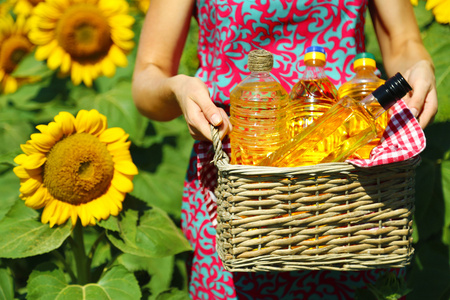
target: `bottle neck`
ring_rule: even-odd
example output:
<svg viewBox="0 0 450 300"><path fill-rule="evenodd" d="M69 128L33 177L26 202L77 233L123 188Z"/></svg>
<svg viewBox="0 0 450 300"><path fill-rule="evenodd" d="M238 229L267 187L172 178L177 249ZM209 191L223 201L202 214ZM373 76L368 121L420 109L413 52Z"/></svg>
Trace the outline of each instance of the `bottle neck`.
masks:
<svg viewBox="0 0 450 300"><path fill-rule="evenodd" d="M374 119L376 119L383 114L386 110L386 109L382 107L378 101L379 100L372 95L374 94L370 94L360 101L360 103L365 109L373 118Z"/></svg>
<svg viewBox="0 0 450 300"><path fill-rule="evenodd" d="M304 79L319 78L324 78L326 77L324 69L326 62L322 60L318 59L309 59L304 61L306 68L303 77Z"/></svg>

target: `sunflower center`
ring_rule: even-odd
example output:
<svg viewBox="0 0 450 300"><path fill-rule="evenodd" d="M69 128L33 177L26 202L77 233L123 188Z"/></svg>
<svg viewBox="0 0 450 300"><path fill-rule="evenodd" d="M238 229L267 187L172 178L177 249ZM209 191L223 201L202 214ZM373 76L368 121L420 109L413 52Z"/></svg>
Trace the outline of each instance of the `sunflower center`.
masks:
<svg viewBox="0 0 450 300"><path fill-rule="evenodd" d="M28 40L28 39L23 36L19 35L13 35L4 41L0 47L0 68L4 70L8 74L12 73L15 69L24 56L30 52L32 48L32 44Z"/></svg>
<svg viewBox="0 0 450 300"><path fill-rule="evenodd" d="M114 172L114 164L111 156L105 144L99 141L97 137L86 133L78 133L67 137L54 145L47 156L47 160L44 166L43 178L44 184L47 188L50 194L55 198L66 203L75 204L87 203L97 198L105 193L110 185Z"/></svg>
<svg viewBox="0 0 450 300"><path fill-rule="evenodd" d="M72 58L82 63L87 62L98 61L108 54L110 48L113 43L111 37L110 27L107 20L103 15L99 8L93 5L87 4L80 4L69 7L58 23L56 30L56 35L59 43L66 52L70 54Z"/></svg>

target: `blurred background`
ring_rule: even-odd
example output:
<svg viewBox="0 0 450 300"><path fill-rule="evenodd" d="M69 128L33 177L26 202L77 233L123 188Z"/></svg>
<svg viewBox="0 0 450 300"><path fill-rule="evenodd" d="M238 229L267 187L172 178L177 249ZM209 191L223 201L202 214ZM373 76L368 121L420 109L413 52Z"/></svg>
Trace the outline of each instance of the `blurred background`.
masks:
<svg viewBox="0 0 450 300"><path fill-rule="evenodd" d="M142 24L149 1L127 1L130 7L127 13L136 20L129 26L134 35L127 37L129 31L118 28L116 43L124 54L111 57L112 66L104 64L99 69L80 70L76 73L64 72L64 56L52 53L51 42L45 35L34 31L31 10L39 1L13 0L0 0L0 206L7 207L19 198L19 181L12 171L14 166L13 158L21 153L20 145L26 142L32 133L37 132L36 125L49 123L61 111L68 111L75 115L81 109L96 109L108 118L108 127L122 127L130 136L132 157L140 172L134 179L134 190L130 195L167 212L171 219L179 226L183 182L193 141L182 118L165 123L152 122L140 115L134 106L131 94L131 80L137 47L130 45L131 40L137 45ZM433 124L426 128L427 146L416 174L416 208L414 218L414 236L415 260L407 269L407 284L411 290L406 299L450 299L450 36L450 3L446 1L419 1L415 4L414 9L424 42L435 63L439 105L439 111ZM146 270L142 271L145 280L141 282L154 292L174 287L186 291L187 274L184 262L187 252L162 259L149 260ZM179 73L194 75L198 63L196 55L197 22L193 18ZM43 258L36 257L14 261L17 272L15 278L17 288L24 286L32 266ZM366 25L367 51L373 53L384 78L380 52L371 23L369 18ZM27 35L35 41L35 45L26 40ZM18 15L23 13L26 17L20 21ZM21 35L22 39L12 37Z"/></svg>

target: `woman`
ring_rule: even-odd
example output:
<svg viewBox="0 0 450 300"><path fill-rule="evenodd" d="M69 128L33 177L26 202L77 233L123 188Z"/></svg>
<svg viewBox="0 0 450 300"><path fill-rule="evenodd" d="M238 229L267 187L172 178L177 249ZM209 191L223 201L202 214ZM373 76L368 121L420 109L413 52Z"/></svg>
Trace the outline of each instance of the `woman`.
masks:
<svg viewBox="0 0 450 300"><path fill-rule="evenodd" d="M210 197L216 181L211 176L208 153L211 143L210 123L218 127L222 139L232 129L227 114L229 103L229 91L250 73L246 67L248 53L252 50L261 48L273 52L275 64L272 73L288 91L299 80L304 48L313 45L323 46L327 52L327 74L338 87L353 76L352 61L356 53L364 52L364 21L367 8L369 8L380 46L386 73L391 76L400 71L413 88L413 92L404 99L424 129L431 121L438 110L433 63L422 42L411 5L408 0L385 1L381 0L333 1L247 1L243 0L213 1L199 0L195 1L152 0L143 26L133 80L133 94L136 106L142 114L155 121L169 121L183 114L193 139L197 140L194 146L185 183L182 208L182 228L194 250L190 270L189 288L192 299L309 299L315 297L329 299L354 299L356 289L376 280L379 271L375 270L363 272L332 272L328 271L264 273L231 273L224 270L215 251L214 207ZM200 66L195 78L177 74L180 58L184 47L192 14L199 22L199 38L198 51Z"/></svg>

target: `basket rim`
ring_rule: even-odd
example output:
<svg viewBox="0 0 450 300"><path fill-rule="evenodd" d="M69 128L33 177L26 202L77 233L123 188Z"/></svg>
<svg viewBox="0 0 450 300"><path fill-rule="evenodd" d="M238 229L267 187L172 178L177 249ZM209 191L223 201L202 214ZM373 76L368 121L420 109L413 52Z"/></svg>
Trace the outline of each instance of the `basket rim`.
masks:
<svg viewBox="0 0 450 300"><path fill-rule="evenodd" d="M230 160L223 148L222 141L220 140L219 131L215 126L211 125L212 140L213 142L214 157L213 162L220 172L221 171L231 174L254 175L271 175L288 174L292 175L309 174L316 172L324 173L339 172L348 172L356 170L365 170L379 168L396 168L406 166L416 167L421 161L420 155L415 156L406 160L397 162L370 167L360 167L347 162L340 162L324 163L313 165L294 167L253 166L249 165L238 165L230 164Z"/></svg>

